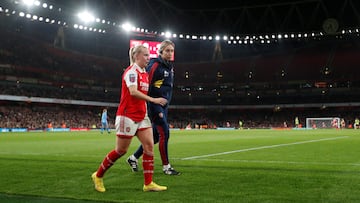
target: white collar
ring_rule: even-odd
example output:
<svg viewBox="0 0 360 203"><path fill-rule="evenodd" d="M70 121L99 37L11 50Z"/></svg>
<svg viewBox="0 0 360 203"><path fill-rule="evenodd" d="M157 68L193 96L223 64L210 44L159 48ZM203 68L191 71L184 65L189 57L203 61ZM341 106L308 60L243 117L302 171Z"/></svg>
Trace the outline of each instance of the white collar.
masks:
<svg viewBox="0 0 360 203"><path fill-rule="evenodd" d="M137 64L135 62L133 66L141 73L142 73L146 72L145 68L142 68Z"/></svg>

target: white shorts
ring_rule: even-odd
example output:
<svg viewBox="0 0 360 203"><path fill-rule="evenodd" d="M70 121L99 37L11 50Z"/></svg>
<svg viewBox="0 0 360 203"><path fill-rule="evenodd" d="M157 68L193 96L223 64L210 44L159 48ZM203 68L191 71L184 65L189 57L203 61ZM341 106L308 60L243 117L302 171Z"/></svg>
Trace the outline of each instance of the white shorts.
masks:
<svg viewBox="0 0 360 203"><path fill-rule="evenodd" d="M136 122L129 118L125 116L116 116L115 125L116 131L116 135L120 137L132 138L137 132L139 130L144 130L152 127L151 122L148 116L145 116L144 120L140 121L141 122Z"/></svg>

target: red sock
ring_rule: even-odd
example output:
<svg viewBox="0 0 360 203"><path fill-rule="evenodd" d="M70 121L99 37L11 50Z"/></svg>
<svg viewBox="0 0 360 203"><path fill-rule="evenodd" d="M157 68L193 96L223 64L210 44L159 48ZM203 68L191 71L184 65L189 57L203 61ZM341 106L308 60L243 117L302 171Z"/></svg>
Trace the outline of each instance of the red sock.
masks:
<svg viewBox="0 0 360 203"><path fill-rule="evenodd" d="M152 156L150 156L145 153L143 155L143 159L142 163L143 167L144 180L144 184L147 185L151 183L153 178L154 164L154 157Z"/></svg>
<svg viewBox="0 0 360 203"><path fill-rule="evenodd" d="M103 177L105 173L115 162L118 159L123 155L126 153L124 152L117 152L116 150L112 150L112 151L108 153L99 167L97 171L97 177Z"/></svg>

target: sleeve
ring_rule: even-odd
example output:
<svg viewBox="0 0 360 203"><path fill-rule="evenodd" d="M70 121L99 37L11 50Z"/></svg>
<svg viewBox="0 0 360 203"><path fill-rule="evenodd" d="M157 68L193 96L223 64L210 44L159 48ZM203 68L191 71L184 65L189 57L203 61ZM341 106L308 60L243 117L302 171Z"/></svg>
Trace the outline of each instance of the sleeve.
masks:
<svg viewBox="0 0 360 203"><path fill-rule="evenodd" d="M126 72L124 76L124 80L126 84L127 87L133 86L133 85L137 86L138 76L137 72L134 70L130 69L130 70Z"/></svg>

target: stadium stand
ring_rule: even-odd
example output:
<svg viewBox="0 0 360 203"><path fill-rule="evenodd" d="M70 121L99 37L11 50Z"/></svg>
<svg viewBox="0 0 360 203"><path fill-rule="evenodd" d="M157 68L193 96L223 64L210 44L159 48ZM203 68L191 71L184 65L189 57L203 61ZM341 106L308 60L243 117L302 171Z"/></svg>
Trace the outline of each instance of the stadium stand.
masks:
<svg viewBox="0 0 360 203"><path fill-rule="evenodd" d="M228 120L235 127L239 118L245 121L244 126L263 128L283 126L285 121L291 126L293 117L298 116L304 120L307 114L314 116L331 115L345 118L350 121L359 112L353 104L360 101L359 62L359 46L356 37L338 38L329 38L309 40L305 42L279 42L269 45L245 45L238 47L222 44L222 59L213 59L214 48L215 44L201 41L176 41L175 84L171 111L169 119L175 128L183 128L190 123L209 126L224 126ZM43 25L35 23L33 27L24 27L22 22L17 22L11 27L2 20L0 37L4 39L0 45L0 95L6 95L117 103L119 99L120 79L123 68L128 65L127 54L128 38L120 39L111 34L97 38L102 43L87 43L96 40L95 32L86 36L67 29L68 40L65 49L53 46L52 39L57 30L55 25ZM53 122L58 127L64 119L70 125L76 127L97 125L97 113L102 107L55 104L42 104L13 101L1 101L1 127L14 127L43 128L49 120L53 119L55 112L62 112ZM51 31L44 37L38 32L45 27ZM71 112L75 114L74 120L68 119Z"/></svg>

